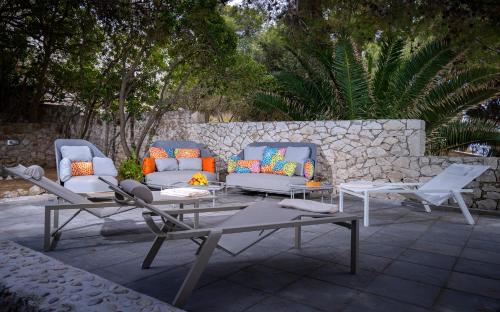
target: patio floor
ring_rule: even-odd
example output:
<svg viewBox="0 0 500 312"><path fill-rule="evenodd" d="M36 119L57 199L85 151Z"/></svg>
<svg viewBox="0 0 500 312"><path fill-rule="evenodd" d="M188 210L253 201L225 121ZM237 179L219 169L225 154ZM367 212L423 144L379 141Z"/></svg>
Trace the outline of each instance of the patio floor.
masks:
<svg viewBox="0 0 500 312"><path fill-rule="evenodd" d="M293 249L293 234L291 230L282 230L235 258L218 251L214 255L197 288L184 308L189 311L440 311L500 311L500 218L488 216L474 216L477 222L475 226L466 225L461 213L437 211L429 214L417 207L401 206L399 202L373 201L370 227L361 227L361 271L356 275L349 275L349 231L329 224L303 228L303 249ZM193 260L196 246L189 241L166 242L150 270L140 270L140 264L154 237L148 232L137 210L102 221L87 214L80 215L70 226L71 230L64 233L57 249L46 254L61 261L91 272L164 301L171 302ZM42 244L43 205L49 199L43 196L31 201L0 203L0 239L10 239L40 252ZM236 193L219 199L224 202L243 202L256 199L246 194ZM346 212L361 213L361 201L346 200ZM228 217L221 215L201 217L202 224L208 224Z"/></svg>

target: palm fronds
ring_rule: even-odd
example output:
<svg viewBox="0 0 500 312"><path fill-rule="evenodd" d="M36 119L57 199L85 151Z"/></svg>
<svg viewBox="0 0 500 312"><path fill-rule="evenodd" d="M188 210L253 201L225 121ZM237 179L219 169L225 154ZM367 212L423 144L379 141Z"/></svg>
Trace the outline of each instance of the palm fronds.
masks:
<svg viewBox="0 0 500 312"><path fill-rule="evenodd" d="M260 92L254 95L253 100L254 105L258 108L268 112L274 112L278 111L292 120L299 121L304 119L304 113L299 104L293 102L286 98L276 94Z"/></svg>
<svg viewBox="0 0 500 312"><path fill-rule="evenodd" d="M376 99L380 101L385 99L389 84L394 73L399 67L401 63L401 57L404 46L404 42L402 39L390 38L381 42L381 53L377 65L377 69L373 78L372 87L373 94Z"/></svg>
<svg viewBox="0 0 500 312"><path fill-rule="evenodd" d="M454 121L436 130L434 134L429 139L427 145L427 150L434 154L439 154L449 150L466 147L473 143L486 144L493 146L500 146L500 125L490 120L480 119L472 119L465 121Z"/></svg>

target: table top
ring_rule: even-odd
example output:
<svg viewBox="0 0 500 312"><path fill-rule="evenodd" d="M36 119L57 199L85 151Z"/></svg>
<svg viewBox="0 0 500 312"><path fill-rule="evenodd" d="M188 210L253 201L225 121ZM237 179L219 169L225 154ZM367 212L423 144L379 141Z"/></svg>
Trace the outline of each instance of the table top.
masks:
<svg viewBox="0 0 500 312"><path fill-rule="evenodd" d="M322 184L319 186L308 186L304 184L291 184L290 187L293 190L332 190L336 187L334 185L330 184Z"/></svg>
<svg viewBox="0 0 500 312"><path fill-rule="evenodd" d="M211 182L207 185L190 185L187 183L179 183L171 185L170 185L148 184L148 187L157 189L161 189L187 187L191 188L198 189L213 191L218 191L224 189L225 185L224 182Z"/></svg>

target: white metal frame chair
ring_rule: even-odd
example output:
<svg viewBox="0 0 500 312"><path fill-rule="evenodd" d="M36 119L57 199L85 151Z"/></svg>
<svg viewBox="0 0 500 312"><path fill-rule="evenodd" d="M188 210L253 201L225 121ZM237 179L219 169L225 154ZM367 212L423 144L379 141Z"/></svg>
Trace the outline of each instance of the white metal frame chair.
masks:
<svg viewBox="0 0 500 312"><path fill-rule="evenodd" d="M490 166L478 165L452 164L432 179L425 183L390 183L367 185L364 188L361 184L359 187L352 184L341 184L339 187L339 211L343 213L344 207L344 194L348 194L363 199L364 205L364 226L369 226L369 198L370 194L390 193L399 194L418 201L422 203L427 213L431 212L430 205L440 206L450 198L451 198L457 203L468 224L473 225L475 222L462 196L462 193L472 193L473 189L463 189L470 183L489 169Z"/></svg>

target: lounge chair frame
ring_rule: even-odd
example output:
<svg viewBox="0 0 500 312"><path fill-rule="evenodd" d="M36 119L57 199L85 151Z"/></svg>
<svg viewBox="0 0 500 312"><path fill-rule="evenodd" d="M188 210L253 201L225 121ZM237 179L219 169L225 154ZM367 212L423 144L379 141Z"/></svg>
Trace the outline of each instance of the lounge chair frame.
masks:
<svg viewBox="0 0 500 312"><path fill-rule="evenodd" d="M215 249L218 248L234 256L239 254L280 229L295 228L295 247L300 249L301 239L301 226L328 224L335 224L350 229L351 235L351 255L350 270L352 274L357 273L359 266L359 217L342 213L333 214L304 213L294 220L227 227L216 227L201 229L194 229L175 217L188 213L199 213L219 211L227 211L245 209L246 205L227 207L161 210L156 207L126 193L117 186L109 185L114 191L131 200L138 206L149 210L143 212L143 217L151 231L156 235L155 239L142 264L143 269L149 268L161 246L167 240L189 239L199 245L196 255L196 259L175 297L173 305L179 307L185 304L206 267ZM262 231L269 231L266 235L236 253L232 253L218 244L223 235L241 233ZM160 216L161 226L157 225L153 217Z"/></svg>

